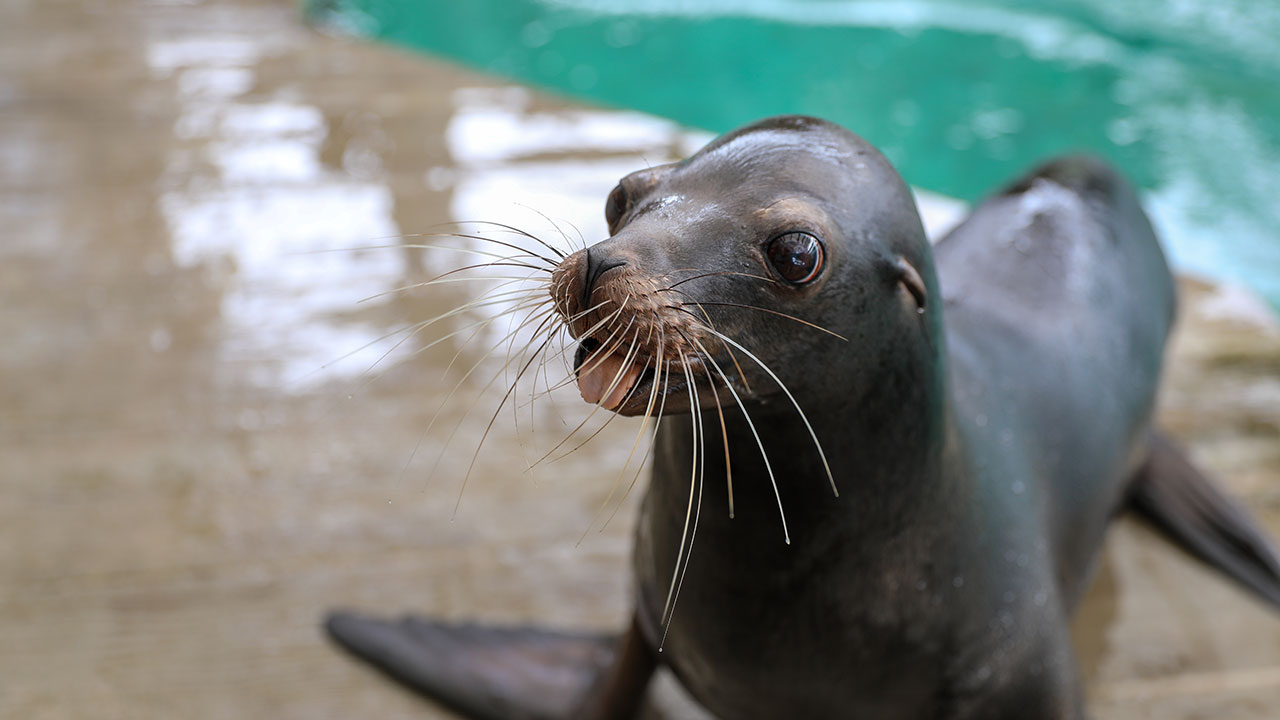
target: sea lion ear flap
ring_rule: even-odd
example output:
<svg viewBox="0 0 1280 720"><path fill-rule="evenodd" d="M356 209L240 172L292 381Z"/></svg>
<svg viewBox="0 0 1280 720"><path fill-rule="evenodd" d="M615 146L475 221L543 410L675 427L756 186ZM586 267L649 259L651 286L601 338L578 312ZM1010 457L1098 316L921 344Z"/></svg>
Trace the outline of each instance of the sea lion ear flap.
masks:
<svg viewBox="0 0 1280 720"><path fill-rule="evenodd" d="M663 177L676 167L677 163L671 163L634 172L622 178L609 195L605 207L605 215L610 235L616 234L626 216L640 199L649 193Z"/></svg>
<svg viewBox="0 0 1280 720"><path fill-rule="evenodd" d="M927 303L927 291L924 281L916 269L903 257L899 256L895 262L895 266L898 272L898 281L912 297L915 303L917 314L924 314Z"/></svg>

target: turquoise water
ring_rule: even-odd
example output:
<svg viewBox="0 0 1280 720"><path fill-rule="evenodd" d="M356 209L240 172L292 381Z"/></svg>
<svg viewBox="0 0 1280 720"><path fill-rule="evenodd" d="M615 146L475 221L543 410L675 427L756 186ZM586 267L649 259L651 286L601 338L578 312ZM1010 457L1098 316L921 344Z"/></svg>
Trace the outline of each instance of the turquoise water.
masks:
<svg viewBox="0 0 1280 720"><path fill-rule="evenodd" d="M799 112L827 117L860 133L883 149L912 184L971 201L1050 154L1083 149L1108 157L1146 190L1147 204L1177 266L1212 277L1249 284L1280 305L1280 4L1268 2L1058 0L1001 2L781 0L439 0L310 0L307 13L318 24L439 54L490 73L608 105L638 109L717 133L768 114Z"/></svg>

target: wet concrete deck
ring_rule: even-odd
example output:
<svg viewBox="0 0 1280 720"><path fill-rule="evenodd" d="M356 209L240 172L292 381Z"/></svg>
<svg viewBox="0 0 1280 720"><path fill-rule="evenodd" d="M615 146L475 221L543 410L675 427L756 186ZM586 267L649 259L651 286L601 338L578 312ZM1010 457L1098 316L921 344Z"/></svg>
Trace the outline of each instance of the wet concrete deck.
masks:
<svg viewBox="0 0 1280 720"><path fill-rule="evenodd" d="M467 301L460 286L360 300L422 277L457 257L432 251L314 252L379 243L377 238L429 230L444 220L484 218L549 228L520 202L579 225L587 237L602 237L599 205L620 173L685 152L699 138L651 118L579 107L429 61L320 36L302 27L288 2L17 2L0 10L0 349L0 718L446 717L334 652L317 629L323 610L336 606L596 628L616 627L625 610L629 512L574 547L609 489L592 468L622 464L636 426L620 423L552 470L533 477L510 470L529 457L528 424L497 423L455 517L454 502L487 416L466 413L476 381L447 399L461 372L440 375L461 343L402 348L370 370L388 343L342 357L377 337ZM1097 582L1077 622L1077 640L1098 719L1274 718L1280 705L1280 619L1127 520L1113 532ZM1280 330L1245 294L1190 282L1161 418L1280 535ZM443 403L442 426L461 428L452 450L425 426ZM476 350L461 347L464 361L485 362Z"/></svg>

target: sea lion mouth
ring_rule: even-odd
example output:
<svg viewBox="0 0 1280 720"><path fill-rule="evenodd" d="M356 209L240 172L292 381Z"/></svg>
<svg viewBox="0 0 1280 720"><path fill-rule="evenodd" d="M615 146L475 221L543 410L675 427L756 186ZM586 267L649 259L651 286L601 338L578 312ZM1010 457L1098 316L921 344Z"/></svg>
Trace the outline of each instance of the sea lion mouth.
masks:
<svg viewBox="0 0 1280 720"><path fill-rule="evenodd" d="M575 373L581 396L588 403L599 405L608 410L616 410L635 388L646 368L636 356L610 351L593 338L587 338L580 344L575 356Z"/></svg>
<svg viewBox="0 0 1280 720"><path fill-rule="evenodd" d="M685 356L673 361L658 362L653 358L629 348L611 348L595 338L589 337L581 340L574 354L573 370L582 400L622 415L639 415L651 410L651 405L661 399L686 392L691 382L698 387L709 382L706 365L701 358Z"/></svg>
<svg viewBox="0 0 1280 720"><path fill-rule="evenodd" d="M579 345L575 353L573 369L583 401L620 413L624 405L634 398L646 398L651 395L652 385L656 375L652 361L633 352L629 353L622 349L615 351L605 347L596 338L585 338Z"/></svg>

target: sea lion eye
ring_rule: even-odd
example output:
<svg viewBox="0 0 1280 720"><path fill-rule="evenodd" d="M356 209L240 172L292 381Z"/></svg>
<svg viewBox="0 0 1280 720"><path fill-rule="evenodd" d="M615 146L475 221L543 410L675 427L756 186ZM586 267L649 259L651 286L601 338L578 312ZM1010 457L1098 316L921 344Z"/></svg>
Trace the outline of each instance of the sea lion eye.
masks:
<svg viewBox="0 0 1280 720"><path fill-rule="evenodd" d="M605 212L605 217L611 234L617 230L617 224L628 209L629 199L625 190L620 183L610 193L606 201Z"/></svg>
<svg viewBox="0 0 1280 720"><path fill-rule="evenodd" d="M793 231L782 234L772 239L767 246L767 255L772 266L783 279L795 284L802 284L812 281L821 270L824 262L824 252L823 247L816 237L806 232Z"/></svg>

